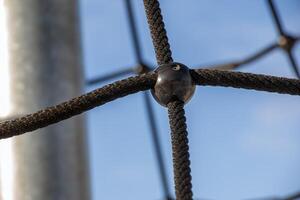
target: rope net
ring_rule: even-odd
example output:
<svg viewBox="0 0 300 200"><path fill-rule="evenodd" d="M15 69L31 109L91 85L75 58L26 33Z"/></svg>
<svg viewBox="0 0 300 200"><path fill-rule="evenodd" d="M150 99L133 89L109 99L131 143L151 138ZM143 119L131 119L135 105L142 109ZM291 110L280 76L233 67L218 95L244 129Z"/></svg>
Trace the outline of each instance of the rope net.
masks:
<svg viewBox="0 0 300 200"><path fill-rule="evenodd" d="M144 63L142 59L141 50L137 34L130 0L126 0L126 6L134 44L136 57L138 65L134 67L130 67L115 73L90 80L86 84L93 84L97 83L131 73L135 73L139 75L118 81L83 95L62 103L18 118L0 122L0 139L8 138L36 130L72 117L94 108L128 95L143 91L146 91L154 88L158 76L156 71L152 72L150 67ZM294 79L241 72L225 71L236 69L259 59L265 56L275 49L280 48L284 49L294 71L297 77L300 78L296 62L292 53L293 47L300 37L294 37L286 34L282 27L278 14L272 1L268 0L268 4L280 37L279 42L271 44L249 56L242 60L229 63L210 66L212 69L191 69L190 72L194 82L199 86L217 86L247 89L293 95L300 95L300 80ZM193 199L191 170L190 167L188 135L184 107L184 102L175 98L167 104L171 134L175 191L177 200L189 200ZM158 0L144 0L145 11L156 55L158 65L168 64L173 62L172 54L160 9ZM157 160L160 171L161 181L163 186L165 199L172 199L168 187L168 183L165 168L157 135L157 130L149 95L145 93L145 100L147 107ZM282 199L290 200L299 198L299 194L294 194L290 196Z"/></svg>

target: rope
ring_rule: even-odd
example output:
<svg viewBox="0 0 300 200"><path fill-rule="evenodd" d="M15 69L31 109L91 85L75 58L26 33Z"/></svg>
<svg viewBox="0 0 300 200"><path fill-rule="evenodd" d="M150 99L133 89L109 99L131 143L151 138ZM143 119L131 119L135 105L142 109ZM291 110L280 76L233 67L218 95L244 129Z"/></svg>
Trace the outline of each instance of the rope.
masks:
<svg viewBox="0 0 300 200"><path fill-rule="evenodd" d="M12 120L0 122L0 139L11 137L38 129L53 124L71 117L121 97L141 91L147 90L153 87L156 81L157 74L153 73L146 74L118 81L71 100L55 106L47 108L32 114ZM292 79L279 77L253 74L249 73L202 69L198 69L196 70L191 70L192 76L197 85L202 85L232 87L237 88L252 89L261 91L274 92L283 94L300 95L300 81L296 79Z"/></svg>
<svg viewBox="0 0 300 200"><path fill-rule="evenodd" d="M156 120L155 119L155 115L153 107L151 102L151 98L148 91L145 91L143 94L150 128L151 137L154 149L154 151L158 168L159 176L163 191L164 196L163 200L172 200L171 195L169 189L168 179L165 164L165 162L163 158L162 149L160 142L159 134ZM130 0L126 0L125 3L127 11L130 30L136 59L140 66L136 68L136 73L141 74L149 72L151 68L144 64L145 62L143 61L141 44L140 43L138 36L136 24L134 16L134 11L132 5L133 2Z"/></svg>
<svg viewBox="0 0 300 200"><path fill-rule="evenodd" d="M184 107L184 103L177 101L175 101L168 104L169 116L171 130L173 155L174 183L175 181L176 200L192 200L192 186L191 182L189 154L188 149L189 149L187 135L184 112L183 105ZM145 11L147 16L148 23L150 30L155 51L158 65L166 64L172 62L173 62L172 55L168 41L160 9L158 0L144 0Z"/></svg>
<svg viewBox="0 0 300 200"><path fill-rule="evenodd" d="M264 56L268 55L269 54L273 51L279 47L280 46L276 43L273 43L261 49L250 55L239 61L232 62L223 64L214 65L209 67L209 69L228 70L233 70L250 63L258 60Z"/></svg>
<svg viewBox="0 0 300 200"><path fill-rule="evenodd" d="M187 127L185 122L186 122L184 107L184 103L180 101L173 101L168 104L168 110L171 130L171 134L173 158L173 165L175 186L176 200L192 200L193 192L192 194L191 173L189 155L188 137Z"/></svg>
<svg viewBox="0 0 300 200"><path fill-rule="evenodd" d="M119 81L70 100L55 106L46 108L35 113L31 114L12 120L8 120L0 123L0 139L11 137L35 130L64 120L101 105L127 95L153 88L158 74L152 73L147 74L133 77ZM190 70L196 84L201 85L220 86L249 89L295 95L300 95L300 80L285 78L247 73L202 69ZM176 200L191 200L193 197L191 179L192 181L189 154L188 135L183 102L175 100L167 104L170 122L173 156L173 164ZM158 0L144 0L144 4L148 22L155 50L157 61L159 65L173 62L172 56ZM240 65L249 63L263 56L279 46L276 44L260 51L241 62L233 63L223 66L227 68L235 68ZM284 33L282 27L271 0L268 1L280 35L287 37ZM115 73L90 82L90 84L101 81L132 72L132 69L126 69L123 71ZM140 48L137 44L137 34L133 32L135 39L135 47L138 60L141 61ZM289 53L289 59L296 73L299 77L298 69L290 50ZM299 193L284 199L295 199L299 197ZM128 16L133 20L133 15ZM134 30L134 23L131 24ZM298 36L295 40L299 40Z"/></svg>
<svg viewBox="0 0 300 200"><path fill-rule="evenodd" d="M149 74L133 77L126 79L110 84L98 89L55 106L46 108L35 113L31 114L12 120L5 121L0 123L0 139L6 138L18 135L38 129L56 123L74 116L91 109L97 106L100 106L106 103L114 100L121 97L141 91L147 90L153 87L155 83L156 79L156 74L150 72Z"/></svg>
<svg viewBox="0 0 300 200"><path fill-rule="evenodd" d="M224 71L218 70L200 69L195 70L191 70L191 73L194 80L198 85L220 86L237 88L252 89L261 91L274 92L284 94L296 95L300 95L300 81L296 79L292 79L272 76L261 75L249 73L238 72Z"/></svg>
<svg viewBox="0 0 300 200"><path fill-rule="evenodd" d="M277 29L280 35L284 35L284 33L283 29L282 24L279 18L279 15L274 5L272 0L268 0L268 5L270 9L272 16L273 19Z"/></svg>
<svg viewBox="0 0 300 200"><path fill-rule="evenodd" d="M159 7L159 2L156 0L144 0L144 5L147 18L152 38L153 44L155 49L156 57L158 64L159 65L168 63L173 62L172 55L168 41L168 39L165 28L162 15L161 16L161 11Z"/></svg>
<svg viewBox="0 0 300 200"><path fill-rule="evenodd" d="M154 148L158 166L159 173L160 175L160 179L162 186L164 194L164 200L171 200L171 196L168 185L168 179L167 175L166 168L162 152L162 148L160 142L158 129L156 120L155 119L153 107L151 101L149 92L145 92L143 93L145 102L148 119L150 123L151 136L153 141Z"/></svg>

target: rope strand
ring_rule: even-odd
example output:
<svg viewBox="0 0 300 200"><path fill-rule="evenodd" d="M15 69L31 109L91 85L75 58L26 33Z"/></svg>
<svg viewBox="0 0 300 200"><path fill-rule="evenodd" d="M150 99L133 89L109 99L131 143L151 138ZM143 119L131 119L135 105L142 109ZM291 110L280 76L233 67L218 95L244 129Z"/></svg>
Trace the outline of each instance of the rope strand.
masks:
<svg viewBox="0 0 300 200"><path fill-rule="evenodd" d="M189 154L188 149L189 149L187 135L185 120L184 111L183 107L184 103L179 101L175 101L168 104L169 116L171 131L173 159L174 180L175 184L176 198L178 200L192 200L192 186L191 182ZM148 22L151 33L153 44L155 49L156 57L158 65L165 64L173 62L172 55L165 28L160 9L158 0L144 0L144 4Z"/></svg>
<svg viewBox="0 0 300 200"><path fill-rule="evenodd" d="M263 75L249 73L226 71L217 70L201 69L191 70L192 76L197 85L201 85L218 86L238 88L259 90L260 91L274 92L284 94L296 95L300 95L300 80L294 79L279 77Z"/></svg>
<svg viewBox="0 0 300 200"><path fill-rule="evenodd" d="M180 101L173 101L168 104L169 121L171 130L171 134L173 158L173 164L174 178L175 186L176 200L192 200L193 193L192 192L192 186L191 181L192 181L190 165L189 152L188 137L184 107L184 103Z"/></svg>
<svg viewBox="0 0 300 200"><path fill-rule="evenodd" d="M173 62L172 56L172 52L171 52L165 27L161 13L160 7L159 6L159 2L156 0L144 0L144 5L148 23L150 30L154 47L156 55L156 57L158 65L164 64L168 63Z"/></svg>
<svg viewBox="0 0 300 200"><path fill-rule="evenodd" d="M140 91L147 90L153 87L156 81L157 74L153 73L149 73L144 75L129 78L113 83L71 100L63 103L56 106L50 107L32 114L12 120L0 122L0 139L14 136L35 130L66 119L78 114L119 98ZM199 69L190 71L196 84L200 85L219 86L239 88L248 89L294 95L300 95L300 80L271 76L261 75L248 73L223 71L217 70Z"/></svg>
<svg viewBox="0 0 300 200"><path fill-rule="evenodd" d="M5 121L0 123L0 139L6 138L18 135L38 129L56 123L74 116L91 109L97 106L100 106L106 103L114 100L121 97L141 91L147 90L153 87L155 83L156 79L156 74L152 73L149 74L133 77L116 82L105 86L99 89L93 91L60 104L55 106L46 108L35 113L31 114L12 120Z"/></svg>

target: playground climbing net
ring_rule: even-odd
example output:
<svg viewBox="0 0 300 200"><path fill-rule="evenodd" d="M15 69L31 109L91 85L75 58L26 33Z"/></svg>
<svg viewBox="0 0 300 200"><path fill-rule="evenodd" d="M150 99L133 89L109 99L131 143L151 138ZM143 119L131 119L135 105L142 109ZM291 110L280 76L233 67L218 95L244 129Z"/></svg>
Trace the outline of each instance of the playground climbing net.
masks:
<svg viewBox="0 0 300 200"><path fill-rule="evenodd" d="M119 98L139 92L144 91L144 95L149 118L158 165L165 199L172 199L168 186L164 163L162 158L153 111L150 101L150 97L146 91L150 90L156 101L163 106L167 107L171 132L171 136L173 160L173 166L175 190L177 200L193 200L192 183L189 154L188 135L185 115L184 106L192 96L196 86L218 86L248 89L294 95L300 95L300 81L296 79L230 71L236 69L265 56L275 49L280 48L284 50L289 60L295 74L299 79L300 76L295 59L293 55L293 48L300 37L289 35L283 30L281 22L272 0L267 0L271 12L279 35L278 42L271 44L242 60L229 63L211 66L207 69L203 68L197 69L190 69L183 64L173 61L172 54L160 9L158 0L144 0L145 11L155 51L158 68L153 71L151 67L143 62L134 19L132 6L130 0L125 0L131 32L138 66L126 69L101 77L86 81L90 85L131 73L135 73L139 75L127 78L113 83L62 103L15 119L0 122L0 139L8 138L36 130L72 117L86 111L105 104ZM277 199L291 200L300 198L300 193L283 198L274 198Z"/></svg>

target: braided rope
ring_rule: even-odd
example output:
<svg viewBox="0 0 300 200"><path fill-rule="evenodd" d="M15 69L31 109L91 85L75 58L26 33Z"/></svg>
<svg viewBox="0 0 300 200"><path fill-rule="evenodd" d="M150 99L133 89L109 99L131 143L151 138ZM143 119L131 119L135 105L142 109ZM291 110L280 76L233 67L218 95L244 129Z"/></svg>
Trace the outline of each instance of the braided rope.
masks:
<svg viewBox="0 0 300 200"><path fill-rule="evenodd" d="M5 121L0 123L0 139L6 138L18 135L38 129L58 122L64 120L88 110L114 100L121 97L141 91L147 90L153 87L155 83L156 79L156 74L150 72L149 74L133 77L126 79L110 84L98 89L55 106L46 108L35 113L31 114L12 120Z"/></svg>
<svg viewBox="0 0 300 200"><path fill-rule="evenodd" d="M121 97L141 91L147 90L153 87L156 81L157 74L153 73L146 74L118 81L71 100L55 106L47 108L32 114L12 120L0 122L0 139L7 138L35 130L66 119L78 114L109 102ZM234 72L215 70L199 69L190 71L196 84L201 85L232 87L237 88L252 89L262 91L274 92L293 95L300 95L300 80L278 77L239 72Z"/></svg>
<svg viewBox="0 0 300 200"><path fill-rule="evenodd" d="M169 116L171 131L172 140L173 158L174 177L176 194L176 200L192 200L192 188L190 170L189 164L190 165L188 149L189 149L187 135L183 105L183 103L175 101L168 104L169 112ZM156 57L158 65L160 65L168 63L173 62L172 56L162 17L161 12L159 6L159 2L156 0L144 0L144 4L148 22L150 28L153 44L155 49Z"/></svg>
<svg viewBox="0 0 300 200"><path fill-rule="evenodd" d="M159 65L169 63L173 61L169 43L164 24L163 19L159 5L159 2L156 0L144 0L144 5L147 18L152 38L153 44L155 49L156 57L158 64Z"/></svg>
<svg viewBox="0 0 300 200"><path fill-rule="evenodd" d="M174 176L176 195L177 200L192 200L192 188L190 170L189 164L190 165L188 149L189 149L188 144L187 134L185 120L184 111L183 107L185 103L175 101L168 104L169 112L169 116L171 131L172 140L173 160ZM173 62L172 55L165 28L160 9L158 0L144 0L145 11L147 16L148 23L151 33L153 44L155 49L156 57L158 65L160 65L168 63Z"/></svg>
<svg viewBox="0 0 300 200"><path fill-rule="evenodd" d="M191 174L189 155L188 137L184 107L184 103L180 101L173 101L168 104L168 110L170 123L172 144L173 160L173 165L175 186L176 198L178 200L192 200L193 193L192 192L192 186L191 182L192 178L190 172Z"/></svg>
<svg viewBox="0 0 300 200"><path fill-rule="evenodd" d="M300 81L296 79L292 79L279 77L262 75L249 73L238 72L224 71L218 70L200 69L195 70L191 70L191 73L194 80L198 85L220 86L237 88L252 89L261 91L274 92L284 94L296 95L300 95Z"/></svg>
<svg viewBox="0 0 300 200"><path fill-rule="evenodd" d="M119 81L81 96L55 106L47 108L32 114L12 120L0 122L0 139L6 138L18 135L44 127L58 122L79 114L83 112L121 97L141 91L148 90L154 86L156 79L156 73L150 73L145 75L134 77ZM295 95L300 95L300 81L292 79L261 75L246 73L199 69L190 71L195 81L198 85L220 86L249 89ZM192 191L190 163L189 156L188 136L184 108L184 103L180 101L173 101L168 104L168 109L170 122L172 145L175 188L177 200L191 200L193 195ZM157 61L159 65L171 62L173 61L172 56L158 1L156 0L144 0L145 8L155 50ZM225 67L235 68L237 66L251 62L268 53L275 48L275 46L263 50L241 62L231 64ZM296 199L299 195L297 194L285 199ZM293 63L293 59L290 55L290 59L293 65L296 66L295 62ZM117 73L112 76L117 76L122 73ZM123 73L131 72L131 70Z"/></svg>

